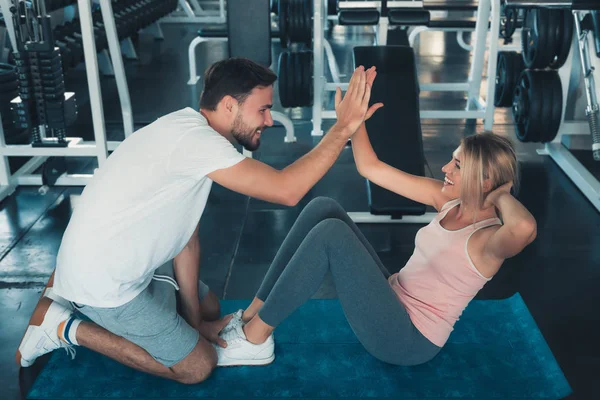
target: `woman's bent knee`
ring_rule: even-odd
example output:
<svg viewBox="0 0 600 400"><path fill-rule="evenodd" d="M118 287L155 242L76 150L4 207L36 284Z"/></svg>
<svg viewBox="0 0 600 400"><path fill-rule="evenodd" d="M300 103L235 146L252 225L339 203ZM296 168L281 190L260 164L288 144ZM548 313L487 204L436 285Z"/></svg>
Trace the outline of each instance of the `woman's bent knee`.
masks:
<svg viewBox="0 0 600 400"><path fill-rule="evenodd" d="M339 209L343 209L339 203L333 199L328 197L320 196L310 201L306 208L310 207L314 207L324 211L324 209L328 210L332 208Z"/></svg>

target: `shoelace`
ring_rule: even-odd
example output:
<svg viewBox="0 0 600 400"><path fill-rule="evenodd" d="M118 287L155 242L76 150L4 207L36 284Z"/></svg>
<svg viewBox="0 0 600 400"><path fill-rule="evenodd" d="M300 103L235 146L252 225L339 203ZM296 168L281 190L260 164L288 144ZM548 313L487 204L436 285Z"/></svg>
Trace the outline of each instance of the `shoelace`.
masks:
<svg viewBox="0 0 600 400"><path fill-rule="evenodd" d="M66 353L70 356L73 361L76 355L76 350L74 346L69 345L62 343L61 342L61 347L65 349Z"/></svg>
<svg viewBox="0 0 600 400"><path fill-rule="evenodd" d="M233 328L222 333L221 338L227 342L229 342L233 340L238 340L243 339L238 333L236 328Z"/></svg>

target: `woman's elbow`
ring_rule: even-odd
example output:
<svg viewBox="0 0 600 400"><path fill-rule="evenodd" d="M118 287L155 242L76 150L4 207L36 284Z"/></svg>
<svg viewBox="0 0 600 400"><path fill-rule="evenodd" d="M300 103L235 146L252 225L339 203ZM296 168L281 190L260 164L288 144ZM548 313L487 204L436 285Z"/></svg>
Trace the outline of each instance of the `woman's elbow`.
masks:
<svg viewBox="0 0 600 400"><path fill-rule="evenodd" d="M537 224L534 218L524 220L519 224L517 232L525 238L526 245L530 244L536 239L537 235Z"/></svg>
<svg viewBox="0 0 600 400"><path fill-rule="evenodd" d="M358 173L363 177L367 179L369 179L372 175L375 168L373 163L358 163L356 164Z"/></svg>

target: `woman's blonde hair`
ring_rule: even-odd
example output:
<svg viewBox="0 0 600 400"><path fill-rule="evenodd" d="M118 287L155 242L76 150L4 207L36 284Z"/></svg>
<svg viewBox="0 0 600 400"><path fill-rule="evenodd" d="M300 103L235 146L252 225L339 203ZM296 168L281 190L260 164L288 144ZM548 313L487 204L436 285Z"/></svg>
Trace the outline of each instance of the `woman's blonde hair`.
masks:
<svg viewBox="0 0 600 400"><path fill-rule="evenodd" d="M518 189L519 179L518 163L515 150L510 140L492 133L483 133L469 136L461 140L461 201L466 208L482 208L485 199L484 180L489 179L491 184L490 191L512 180L515 193Z"/></svg>

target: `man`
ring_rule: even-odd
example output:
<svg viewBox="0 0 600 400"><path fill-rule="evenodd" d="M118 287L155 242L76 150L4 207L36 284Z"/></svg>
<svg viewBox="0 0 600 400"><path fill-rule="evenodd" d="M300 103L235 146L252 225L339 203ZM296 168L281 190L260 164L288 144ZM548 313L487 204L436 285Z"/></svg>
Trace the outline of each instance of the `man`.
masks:
<svg viewBox="0 0 600 400"><path fill-rule="evenodd" d="M188 108L171 113L134 133L120 145L85 188L65 232L57 258L56 269L33 314L16 356L18 365L29 366L40 356L56 349L82 345L135 369L184 383L197 383L206 379L218 363L214 344L225 347L226 343L218 336L233 316L219 319L218 299L199 280L200 245L198 235L198 227L213 181L234 191L270 202L294 206L333 165L347 141L376 106L369 109L370 90L364 69L360 67L355 70L344 98L339 88L336 94L337 122L312 151L281 171L242 155L233 145L239 144L252 151L259 147L261 133L274 123L270 114L275 73L247 59L230 59L213 64L205 73L199 112ZM79 320L76 310L89 318L91 322ZM176 291L179 296L180 314L176 310Z"/></svg>

